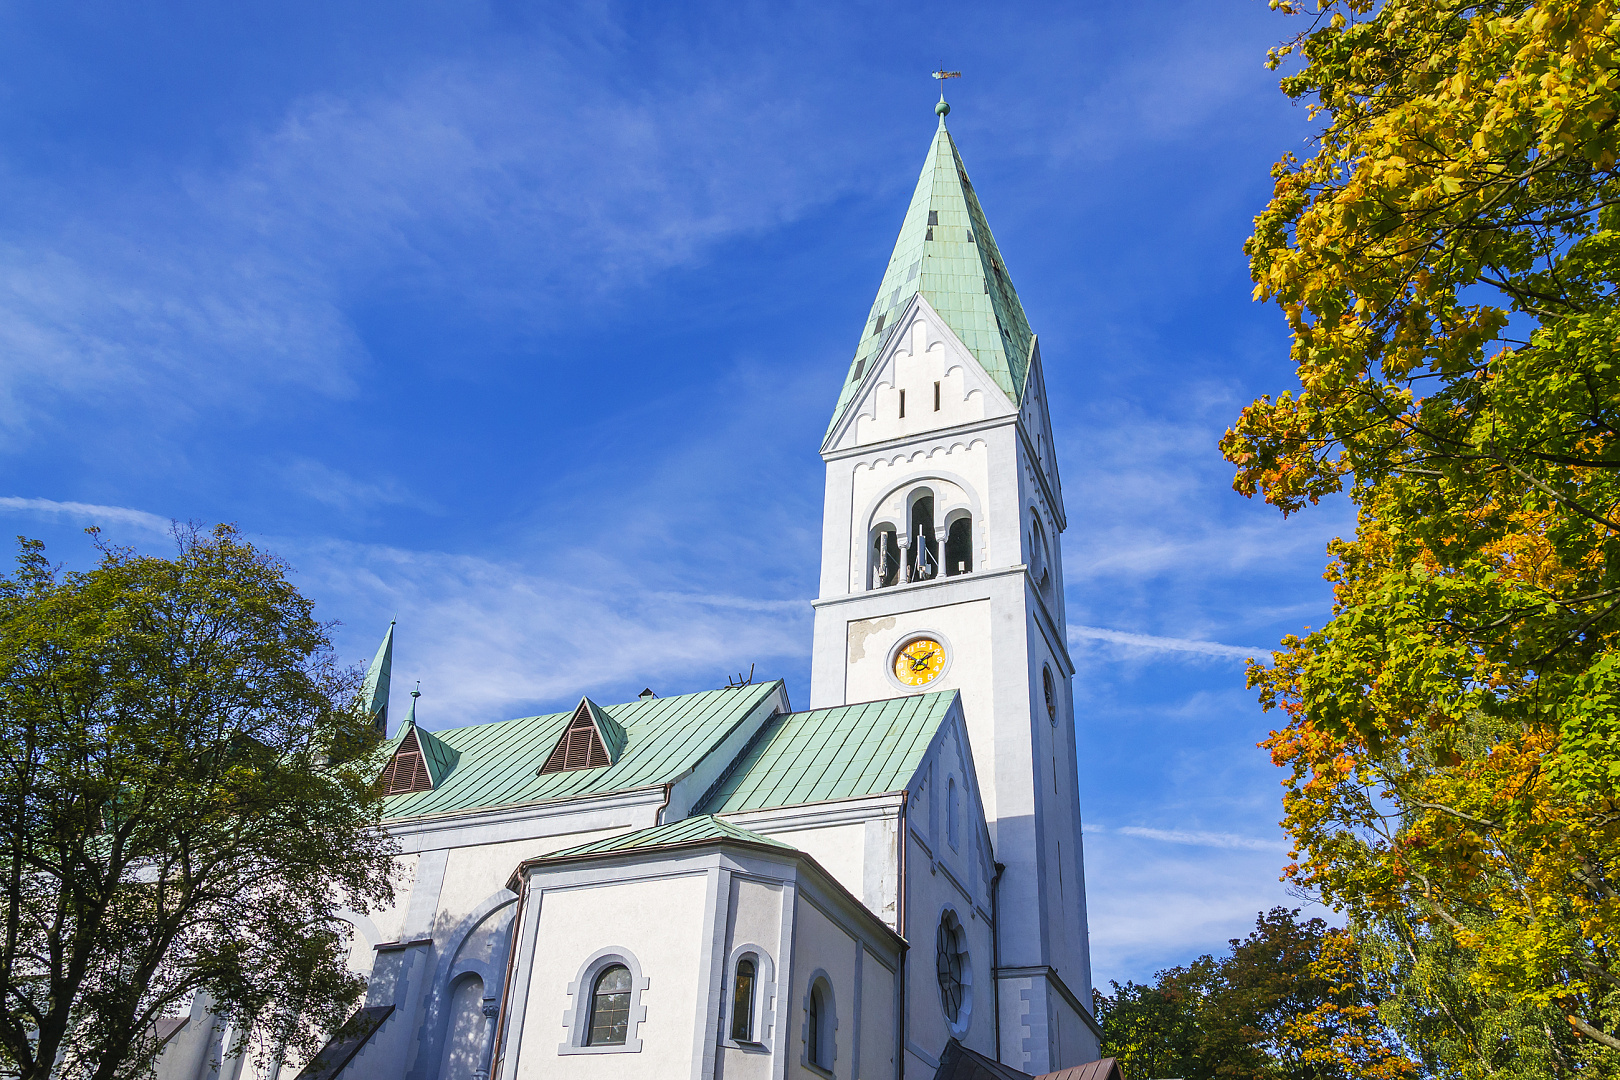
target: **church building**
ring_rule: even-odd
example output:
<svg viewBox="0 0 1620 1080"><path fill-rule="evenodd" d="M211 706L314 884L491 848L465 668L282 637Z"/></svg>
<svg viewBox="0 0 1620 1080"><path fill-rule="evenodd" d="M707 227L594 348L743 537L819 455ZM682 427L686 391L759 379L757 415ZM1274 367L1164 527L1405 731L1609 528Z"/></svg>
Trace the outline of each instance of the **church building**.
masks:
<svg viewBox="0 0 1620 1080"><path fill-rule="evenodd" d="M1066 524L1037 343L950 132L942 99L937 129L820 447L827 471L809 702L797 709L781 680L607 705L583 695L569 711L432 732L417 724L415 702L385 746L386 828L400 843L395 907L347 917L353 966L370 980L363 1006L312 1061L279 1063L259 1078L253 1060L228 1054L235 1035L200 1002L169 1030L158 1071L166 1080L519 1080L626 1077L864 1080L1113 1076L1093 1015L1073 708L1059 539ZM386 731L394 627L390 628L367 679L368 703Z"/></svg>

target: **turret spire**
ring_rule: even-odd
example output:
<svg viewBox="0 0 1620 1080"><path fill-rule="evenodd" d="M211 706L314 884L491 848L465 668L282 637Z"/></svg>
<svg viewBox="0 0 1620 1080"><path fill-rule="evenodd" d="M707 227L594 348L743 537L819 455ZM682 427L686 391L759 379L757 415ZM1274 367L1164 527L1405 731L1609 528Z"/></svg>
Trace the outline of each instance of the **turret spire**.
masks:
<svg viewBox="0 0 1620 1080"><path fill-rule="evenodd" d="M939 126L920 175L878 293L865 324L828 430L836 426L882 351L912 296L922 294L1010 400L1021 402L1034 337L955 144L944 123L945 104L942 95ZM934 75L942 81L959 73L940 71Z"/></svg>
<svg viewBox="0 0 1620 1080"><path fill-rule="evenodd" d="M387 731L393 643L395 622L391 621L387 632L368 670L362 690L362 706L381 735L386 736Z"/></svg>

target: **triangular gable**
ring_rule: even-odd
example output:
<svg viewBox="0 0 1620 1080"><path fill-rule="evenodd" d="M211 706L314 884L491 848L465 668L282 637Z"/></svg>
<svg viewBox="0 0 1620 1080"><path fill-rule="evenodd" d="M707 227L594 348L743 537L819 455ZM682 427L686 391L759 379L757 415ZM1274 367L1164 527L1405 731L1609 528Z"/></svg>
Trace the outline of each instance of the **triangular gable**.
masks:
<svg viewBox="0 0 1620 1080"><path fill-rule="evenodd" d="M563 771L607 766L617 761L624 748L627 737L625 729L588 698L583 697L572 718L539 771L540 775Z"/></svg>
<svg viewBox="0 0 1620 1080"><path fill-rule="evenodd" d="M380 778L386 794L391 795L433 790L442 782L459 759L459 754L428 732L421 730L412 722L408 726Z"/></svg>
<svg viewBox="0 0 1620 1080"><path fill-rule="evenodd" d="M386 794L391 795L432 790L434 786L415 726L409 726L379 778Z"/></svg>
<svg viewBox="0 0 1620 1080"><path fill-rule="evenodd" d="M962 382L955 391L966 401L977 395L982 402L982 411L952 417L929 411L926 399L917 403L924 416L931 416L930 426L946 426L1018 412L1019 404L1001 386L927 297L919 293L909 298L891 325L891 332L858 377L853 392L841 406L841 413L830 428L821 450L825 453L895 437L915 437L921 429L897 429L881 435L866 426L875 423L881 413L895 424L894 391L904 385L901 363L918 363L926 353L937 358L940 374L948 375L960 368ZM886 406L879 405L880 394L891 394ZM926 390L926 380L922 387L913 384L914 392Z"/></svg>

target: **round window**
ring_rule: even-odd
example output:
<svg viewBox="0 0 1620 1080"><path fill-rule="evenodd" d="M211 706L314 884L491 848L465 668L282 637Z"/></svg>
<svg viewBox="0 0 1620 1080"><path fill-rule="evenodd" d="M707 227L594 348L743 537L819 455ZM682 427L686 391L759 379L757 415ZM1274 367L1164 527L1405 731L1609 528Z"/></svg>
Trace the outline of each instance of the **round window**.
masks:
<svg viewBox="0 0 1620 1080"><path fill-rule="evenodd" d="M964 993L964 970L966 963L962 929L954 913L946 911L941 918L936 937L936 967L942 1002L948 1020L954 1025L960 1023Z"/></svg>

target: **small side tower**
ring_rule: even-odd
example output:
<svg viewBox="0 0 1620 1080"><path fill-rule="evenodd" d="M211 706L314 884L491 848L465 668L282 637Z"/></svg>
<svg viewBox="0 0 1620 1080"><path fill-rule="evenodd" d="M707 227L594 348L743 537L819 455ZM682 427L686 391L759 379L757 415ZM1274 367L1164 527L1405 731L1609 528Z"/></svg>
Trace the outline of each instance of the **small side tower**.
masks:
<svg viewBox="0 0 1620 1080"><path fill-rule="evenodd" d="M929 690L960 689L997 860L1006 867L999 885L999 1023L1003 1063L1034 1074L1097 1058L1097 1028L1089 1012L1091 983L1071 680L1075 671L1067 649L1059 537L1066 525L1042 375L1040 350L946 123L942 98L937 129L821 448L826 465L822 571L815 618L811 706L818 708Z"/></svg>

